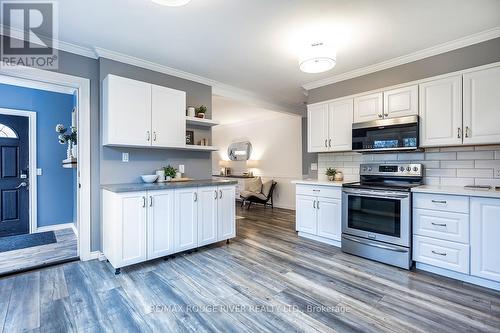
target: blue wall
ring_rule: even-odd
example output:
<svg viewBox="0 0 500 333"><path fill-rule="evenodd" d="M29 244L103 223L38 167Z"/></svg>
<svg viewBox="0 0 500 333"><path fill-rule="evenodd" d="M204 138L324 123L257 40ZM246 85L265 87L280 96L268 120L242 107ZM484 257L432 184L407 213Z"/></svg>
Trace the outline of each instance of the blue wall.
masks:
<svg viewBox="0 0 500 333"><path fill-rule="evenodd" d="M38 227L73 222L76 211L75 207L76 183L75 170L62 168L61 161L66 158L66 145L60 145L57 140L57 134L54 127L59 123L69 126L71 125L71 113L75 104L73 95L45 91L8 85L0 84L0 108L35 111L37 115L37 167L42 169L43 174L37 177L37 191Z"/></svg>

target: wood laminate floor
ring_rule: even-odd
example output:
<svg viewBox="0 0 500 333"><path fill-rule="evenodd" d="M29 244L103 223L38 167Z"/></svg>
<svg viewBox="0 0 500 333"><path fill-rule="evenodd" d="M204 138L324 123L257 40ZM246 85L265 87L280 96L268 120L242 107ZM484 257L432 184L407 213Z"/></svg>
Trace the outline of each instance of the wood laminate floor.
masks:
<svg viewBox="0 0 500 333"><path fill-rule="evenodd" d="M21 249L12 251L0 252L0 276L26 270L34 267L38 267L53 263L70 260L78 258L77 249L77 240L76 236L71 228L54 231L57 242L49 244Z"/></svg>
<svg viewBox="0 0 500 333"><path fill-rule="evenodd" d="M247 212L239 209L236 214L247 217L237 221L237 238L228 245L222 243L200 249L196 252L179 255L167 261L161 259L123 269L121 275L115 276L109 263L96 261L69 263L50 268L0 279L0 327L5 332L29 331L34 332L303 332L500 332L500 293L422 272L410 272L342 253L334 247L299 238L294 231L294 212L277 209L273 211L256 207Z"/></svg>

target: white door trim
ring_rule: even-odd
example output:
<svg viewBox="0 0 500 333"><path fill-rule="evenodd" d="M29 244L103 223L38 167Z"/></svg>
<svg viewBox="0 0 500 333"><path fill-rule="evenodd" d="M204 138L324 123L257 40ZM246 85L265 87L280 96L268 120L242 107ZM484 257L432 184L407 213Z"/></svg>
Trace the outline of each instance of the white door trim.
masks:
<svg viewBox="0 0 500 333"><path fill-rule="evenodd" d="M36 112L23 110L0 108L0 114L27 117L29 122L28 138L29 148L29 198L29 233L37 232L37 175L36 171L37 167L36 138Z"/></svg>
<svg viewBox="0 0 500 333"><path fill-rule="evenodd" d="M91 252L91 187L90 134L90 80L86 78L28 67L16 66L17 67L5 68L0 67L0 76L4 75L10 80L11 84L17 80L20 86L26 80L31 81L31 87L38 87L38 89L49 90L49 86L57 87L56 91L66 88L77 92L78 139L78 177L80 186L77 190L77 218L78 242L78 252L81 260L88 260L92 259Z"/></svg>

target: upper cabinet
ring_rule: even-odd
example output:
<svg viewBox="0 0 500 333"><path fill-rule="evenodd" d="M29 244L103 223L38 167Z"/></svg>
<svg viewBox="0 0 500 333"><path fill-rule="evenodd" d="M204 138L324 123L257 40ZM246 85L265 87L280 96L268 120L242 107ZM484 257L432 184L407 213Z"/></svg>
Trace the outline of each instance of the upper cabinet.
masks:
<svg viewBox="0 0 500 333"><path fill-rule="evenodd" d="M185 92L167 88L113 75L108 75L103 82L103 145L113 145L147 147L176 147L185 145L185 114L186 96Z"/></svg>
<svg viewBox="0 0 500 333"><path fill-rule="evenodd" d="M390 118L407 116L414 115L418 115L418 86L416 85L400 88L383 92L384 99L384 103L383 107L384 111L384 118Z"/></svg>
<svg viewBox="0 0 500 333"><path fill-rule="evenodd" d="M370 121L383 118L383 96L382 92L379 92L354 98L354 123Z"/></svg>
<svg viewBox="0 0 500 333"><path fill-rule="evenodd" d="M333 102L309 106L308 111L308 152L348 151L352 149L352 130L353 108L353 98L338 100Z"/></svg>
<svg viewBox="0 0 500 333"><path fill-rule="evenodd" d="M463 113L464 131L463 140L464 144L491 144L500 142L500 66L488 69L464 74L463 79Z"/></svg>
<svg viewBox="0 0 500 333"><path fill-rule="evenodd" d="M454 76L446 78L427 82L420 84L419 94L420 98L420 117L421 121L420 128L420 146L428 147L458 145L462 144L462 76Z"/></svg>

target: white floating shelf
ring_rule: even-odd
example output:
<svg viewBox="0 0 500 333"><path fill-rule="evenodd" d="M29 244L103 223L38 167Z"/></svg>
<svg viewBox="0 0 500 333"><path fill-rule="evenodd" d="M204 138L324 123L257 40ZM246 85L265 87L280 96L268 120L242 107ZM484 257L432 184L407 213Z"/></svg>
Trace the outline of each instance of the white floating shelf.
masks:
<svg viewBox="0 0 500 333"><path fill-rule="evenodd" d="M202 151L218 151L219 149L218 147L212 146L193 145L171 146L166 147L166 146L162 147L154 146L141 146L122 144L107 144L109 145L104 145L102 146L111 147L131 148L146 149L154 149L175 150L179 150Z"/></svg>
<svg viewBox="0 0 500 333"><path fill-rule="evenodd" d="M189 125L201 126L210 127L214 126L219 125L219 122L209 119L193 117L188 117L187 115L186 120L186 124Z"/></svg>
<svg viewBox="0 0 500 333"><path fill-rule="evenodd" d="M198 151L218 151L219 149L218 147L210 146L192 145L187 145L183 148L178 148L181 149Z"/></svg>

